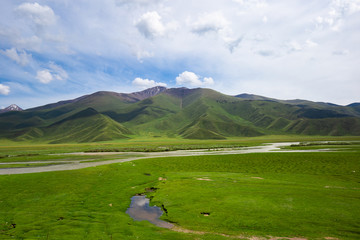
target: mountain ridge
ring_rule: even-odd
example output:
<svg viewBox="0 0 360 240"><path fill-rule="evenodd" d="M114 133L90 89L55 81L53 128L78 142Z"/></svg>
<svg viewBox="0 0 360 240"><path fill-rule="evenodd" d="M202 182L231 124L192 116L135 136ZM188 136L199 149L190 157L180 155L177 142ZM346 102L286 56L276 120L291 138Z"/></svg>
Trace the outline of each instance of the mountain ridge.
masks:
<svg viewBox="0 0 360 240"><path fill-rule="evenodd" d="M0 109L0 114L4 110L14 105L21 109L20 111L25 110L39 110L52 108L70 103L74 103L83 99L89 97L99 94L109 94L115 96L121 97L130 102L134 102L148 98L156 95L166 91L171 92L174 90L182 90L182 92L188 92L194 90L185 87L173 88L168 88L161 86L154 86L156 87L149 88L141 91L129 93L121 93L110 91L98 91L91 94L87 94L74 99L64 100L59 101L54 103L50 103L43 105L26 109L22 109L15 104L12 104L4 109ZM264 96L254 94L244 93L234 95L227 95L247 100L255 100L274 101L292 104L300 104L306 102L310 103L328 105L344 107L360 107L360 102L356 102L345 105L341 105L328 102L314 102L309 100L299 99L291 99L287 100L272 98Z"/></svg>
<svg viewBox="0 0 360 240"><path fill-rule="evenodd" d="M133 93L118 93L106 91L101 91L74 99L46 105L18 112L8 112L0 115L0 137L16 141L29 139L54 143L67 142L77 142L114 140L124 138L135 138L139 136L157 136L176 137L196 139L225 139L229 137L247 137L274 134L280 135L287 134L314 135L360 135L360 105L356 103L345 106L326 103L318 103L305 100L280 100L247 94L242 94L235 96L226 95L211 89L203 88L174 88L156 87ZM92 122L97 124L92 127Z"/></svg>

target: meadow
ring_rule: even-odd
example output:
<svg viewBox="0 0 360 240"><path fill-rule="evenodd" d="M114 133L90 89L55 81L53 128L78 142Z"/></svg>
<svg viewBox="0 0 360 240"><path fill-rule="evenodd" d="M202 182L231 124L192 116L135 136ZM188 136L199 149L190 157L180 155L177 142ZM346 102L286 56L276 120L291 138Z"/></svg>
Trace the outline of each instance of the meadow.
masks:
<svg viewBox="0 0 360 240"><path fill-rule="evenodd" d="M0 239L232 239L269 238L275 237L317 239L360 239L360 147L358 143L342 145L331 145L342 150L333 152L277 153L260 153L233 155L175 157L144 159L77 170L30 174L10 175L0 175ZM76 151L111 149L147 149L152 151L161 150L168 151L164 147L183 148L246 146L273 141L276 137L265 139L260 138L214 141L180 141L153 140L146 145L142 142L124 142L74 145L8 144L0 147L1 161L12 157L16 158L45 159L45 154ZM167 211L161 218L177 225L173 230L160 228L145 221L134 221L125 213L130 204L131 197L144 192L151 200L151 204L160 206ZM291 148L322 148L322 145L310 146L295 146ZM352 138L331 139L332 140L357 140ZM289 136L288 141L296 140Z"/></svg>

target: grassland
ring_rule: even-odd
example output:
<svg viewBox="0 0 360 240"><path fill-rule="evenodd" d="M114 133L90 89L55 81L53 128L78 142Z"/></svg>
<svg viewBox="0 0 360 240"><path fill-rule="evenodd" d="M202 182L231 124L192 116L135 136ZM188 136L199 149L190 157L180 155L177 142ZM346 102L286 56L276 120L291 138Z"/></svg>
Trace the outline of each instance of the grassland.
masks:
<svg viewBox="0 0 360 240"><path fill-rule="evenodd" d="M344 145L342 152L296 153L269 153L213 156L179 157L146 159L85 169L69 171L31 174L0 176L0 239L232 239L236 237L247 238L252 236L263 237L302 237L310 239L324 239L328 237L343 239L360 239L360 153L358 145ZM295 141L295 137L282 138L274 136L266 138L236 139L216 141L192 141L174 140L168 143L165 139L110 142L101 144L59 145L24 145L10 144L0 147L1 155L13 155L40 154L27 157L32 159L44 157L44 154L53 153L102 149L144 149L144 142L148 142L146 149L156 151L159 147L190 148L203 148L217 146L245 146L276 140ZM152 199L150 203L165 207L168 213L161 218L176 224L180 227L191 231L187 233L159 228L147 222L135 222L125 212L129 206L131 197L152 187L158 191L146 193ZM333 138L332 140L357 140L352 138ZM209 213L208 217L201 213ZM316 140L326 140L320 137ZM304 141L310 138L297 140Z"/></svg>

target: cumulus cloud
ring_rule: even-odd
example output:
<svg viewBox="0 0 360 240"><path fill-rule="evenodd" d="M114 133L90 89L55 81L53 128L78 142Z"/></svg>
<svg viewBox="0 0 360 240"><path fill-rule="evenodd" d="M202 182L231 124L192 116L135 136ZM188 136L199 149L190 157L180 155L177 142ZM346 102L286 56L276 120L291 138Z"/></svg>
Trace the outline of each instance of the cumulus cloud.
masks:
<svg viewBox="0 0 360 240"><path fill-rule="evenodd" d="M36 3L24 3L19 6L16 8L16 12L25 17L30 19L36 24L42 26L48 26L54 24L56 21L56 17L53 11L50 7L45 5L43 6L35 2Z"/></svg>
<svg viewBox="0 0 360 240"><path fill-rule="evenodd" d="M360 11L360 1L358 0L332 0L331 5L330 3L329 9L326 15L320 16L318 16L315 20L317 28L320 29L329 28L334 31L339 31L344 23L344 19L347 16L351 15Z"/></svg>
<svg viewBox="0 0 360 240"><path fill-rule="evenodd" d="M209 77L204 77L203 82L204 85L213 85L214 83L214 82L213 78Z"/></svg>
<svg viewBox="0 0 360 240"><path fill-rule="evenodd" d="M25 50L19 51L15 48L11 48L4 51L2 50L0 50L1 53L10 58L10 59L23 66L25 66L29 64L32 58L31 54L27 54Z"/></svg>
<svg viewBox="0 0 360 240"><path fill-rule="evenodd" d="M145 37L149 39L153 39L159 37L165 36L167 32L173 30L177 28L177 24L175 22L171 22L165 25L162 21L162 17L155 11L151 11L153 12L148 12L144 14L136 21L135 25L139 32Z"/></svg>
<svg viewBox="0 0 360 240"><path fill-rule="evenodd" d="M46 84L50 83L54 79L50 71L51 70L46 69L45 70L41 70L37 71L36 79L38 79L41 83Z"/></svg>
<svg viewBox="0 0 360 240"><path fill-rule="evenodd" d="M230 26L230 22L225 18L221 12L212 12L210 13L205 13L199 16L197 20L192 24L191 29L192 32L199 35L203 35L209 33L215 33L224 43L232 54L238 46L239 46L243 39L243 37L235 37L232 30Z"/></svg>
<svg viewBox="0 0 360 240"><path fill-rule="evenodd" d="M196 87L202 86L215 84L213 78L209 77L204 77L203 79L194 73L193 72L185 71L182 73L178 75L180 76L176 77L176 84L179 85L191 86L193 87L198 86Z"/></svg>
<svg viewBox="0 0 360 240"><path fill-rule="evenodd" d="M137 49L135 53L137 58L139 62L143 62L143 59L148 58L150 58L154 56L155 55L151 52L145 50L141 50Z"/></svg>
<svg viewBox="0 0 360 240"><path fill-rule="evenodd" d="M222 14L223 13L217 12L213 12L215 13L206 13L202 14L192 26L192 32L199 34L204 34L210 32L218 32L222 30L227 29L229 25L229 23Z"/></svg>
<svg viewBox="0 0 360 240"><path fill-rule="evenodd" d="M45 69L37 71L36 79L40 81L41 83L46 84L47 84L53 81L54 80L66 80L68 77L68 75L66 71L60 66L52 62L48 63L49 69Z"/></svg>
<svg viewBox="0 0 360 240"><path fill-rule="evenodd" d="M159 82L153 81L155 80L143 79L138 77L133 80L132 84L137 87L143 89L145 89L157 86L161 86L165 87L168 85L165 83Z"/></svg>
<svg viewBox="0 0 360 240"><path fill-rule="evenodd" d="M4 95L8 95L10 92L10 87L2 84L0 84L0 94Z"/></svg>

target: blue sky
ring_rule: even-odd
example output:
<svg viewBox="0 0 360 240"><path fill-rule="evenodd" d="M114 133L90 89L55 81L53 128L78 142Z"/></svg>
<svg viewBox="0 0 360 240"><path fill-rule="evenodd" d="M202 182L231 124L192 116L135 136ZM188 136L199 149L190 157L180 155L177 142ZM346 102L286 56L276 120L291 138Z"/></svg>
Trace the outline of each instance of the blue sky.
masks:
<svg viewBox="0 0 360 240"><path fill-rule="evenodd" d="M344 105L354 102L360 102L360 0L318 0L312 1L286 0L194 0L190 3L179 0L46 0L32 1L2 0L0 11L0 109L14 103L24 108L28 108L77 97L99 91L133 92L157 85L172 87L207 87L230 95L249 93L282 99L303 99L336 103Z"/></svg>

